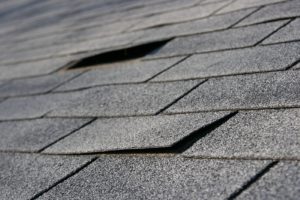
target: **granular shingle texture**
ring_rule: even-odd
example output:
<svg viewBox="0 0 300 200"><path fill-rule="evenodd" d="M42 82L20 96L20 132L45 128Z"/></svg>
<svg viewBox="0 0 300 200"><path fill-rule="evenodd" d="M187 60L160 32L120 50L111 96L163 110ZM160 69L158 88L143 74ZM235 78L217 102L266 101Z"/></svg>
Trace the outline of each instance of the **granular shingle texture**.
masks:
<svg viewBox="0 0 300 200"><path fill-rule="evenodd" d="M250 48L228 51L194 55L167 71L153 79L153 81L175 80L195 78L201 78L215 76L229 75L251 73L278 70L282 70L290 66L300 58L299 54L300 52L300 43L293 43L291 44L283 44L259 47L255 48Z"/></svg>
<svg viewBox="0 0 300 200"><path fill-rule="evenodd" d="M297 70L290 72L275 72L262 74L246 75L211 79L206 82L181 99L175 104L165 111L168 113L194 111L221 110L253 109L290 107L295 107L300 106L300 87L299 89L300 81L300 74Z"/></svg>
<svg viewBox="0 0 300 200"><path fill-rule="evenodd" d="M160 83L146 84L132 85L110 86L105 86L97 88L93 88L81 93L80 97L71 99L63 106L59 106L48 114L51 116L96 116L100 117L107 116L120 116L139 115L154 114L165 108L170 104L197 85L203 82L203 80L198 80L196 81L183 81L171 83Z"/></svg>
<svg viewBox="0 0 300 200"><path fill-rule="evenodd" d="M91 120L87 119L61 119L57 118L49 119L44 118L44 119L29 120L19 121L12 121L0 122L0 127L1 131L0 135L1 139L0 144L0 150L5 151L31 151L35 152L41 150L46 147L52 143L76 130Z"/></svg>
<svg viewBox="0 0 300 200"><path fill-rule="evenodd" d="M47 189L54 184L77 169L91 160L91 157L82 158L84 157L46 156L35 155L19 154L12 154L0 153L0 168L1 172L0 179L0 198L9 200L30 199L42 191Z"/></svg>
<svg viewBox="0 0 300 200"><path fill-rule="evenodd" d="M67 137L45 150L46 153L80 153L95 152L119 150L140 149L163 148L170 147L180 140L194 132L224 117L229 112L220 112L218 113L206 113L187 115L161 116L152 117L122 118L99 119L88 126Z"/></svg>
<svg viewBox="0 0 300 200"><path fill-rule="evenodd" d="M0 186L0 199L150 199L288 199L299 200L300 116L300 0L84 0L0 0Z"/></svg>
<svg viewBox="0 0 300 200"><path fill-rule="evenodd" d="M300 109L289 109L285 110L259 111L247 111L241 112L236 115L207 136L199 141L183 154L188 156L221 157L234 157L257 158L271 158L276 159L284 158L295 159L300 159L300 142L299 140L300 134L299 130L300 126Z"/></svg>
<svg viewBox="0 0 300 200"><path fill-rule="evenodd" d="M58 186L44 195L39 199L50 199L54 198L63 199L141 199L199 199L199 197L206 199L212 198L215 199L224 199L246 182L252 176L264 168L269 161L233 161L201 160L194 160L177 158L133 157L105 157L101 157L84 170ZM89 182L83 180L87 178Z"/></svg>
<svg viewBox="0 0 300 200"><path fill-rule="evenodd" d="M241 194L241 196L237 199L264 199L268 200L275 199L294 199L298 196L299 198L300 191L299 187L300 183L300 178L299 173L300 167L299 162L295 161L296 162L287 162L283 161L278 164L274 167L265 175L248 189L248 190Z"/></svg>
<svg viewBox="0 0 300 200"><path fill-rule="evenodd" d="M151 58L160 57L165 57L177 55L183 55L195 53L199 53L239 48L252 46L259 42L271 33L288 22L285 20L277 22L272 22L267 24L263 24L253 26L230 29L218 32L207 33L185 37L179 37L173 40L161 49L153 54L152 54L147 57Z"/></svg>

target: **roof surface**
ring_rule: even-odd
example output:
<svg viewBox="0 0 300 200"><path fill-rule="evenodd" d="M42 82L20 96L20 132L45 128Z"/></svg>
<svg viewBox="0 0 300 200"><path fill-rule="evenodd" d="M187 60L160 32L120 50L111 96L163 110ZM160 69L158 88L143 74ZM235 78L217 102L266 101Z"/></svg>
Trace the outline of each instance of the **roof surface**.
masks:
<svg viewBox="0 0 300 200"><path fill-rule="evenodd" d="M156 199L299 199L300 193L300 19L300 0L133 0L64 0L0 0L0 49L0 199Z"/></svg>

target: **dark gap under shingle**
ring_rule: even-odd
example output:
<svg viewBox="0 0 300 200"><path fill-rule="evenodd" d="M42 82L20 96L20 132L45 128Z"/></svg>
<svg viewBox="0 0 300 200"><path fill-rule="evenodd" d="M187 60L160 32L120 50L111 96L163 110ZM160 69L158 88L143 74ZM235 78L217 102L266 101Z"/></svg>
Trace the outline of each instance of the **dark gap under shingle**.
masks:
<svg viewBox="0 0 300 200"><path fill-rule="evenodd" d="M89 67L97 65L105 64L114 63L125 61L132 60L144 57L146 55L154 52L158 50L171 40L172 39L168 39L168 40L157 41L126 48L119 49L95 55L81 59L81 60L70 63L67 68L68 70L72 69L76 69Z"/></svg>
<svg viewBox="0 0 300 200"><path fill-rule="evenodd" d="M194 131L188 135L184 137L175 143L168 147L155 147L132 149L117 150L100 152L84 153L79 153L80 155L111 154L178 154L182 153L189 148L195 143L216 129L220 126L225 123L231 118L235 116L238 112L239 111L234 111L236 112L231 112L231 113L199 129ZM77 154L67 153L66 155L79 155ZM41 152L44 154L50 154L52 153L47 153ZM60 155L65 155L63 154L57 154Z"/></svg>

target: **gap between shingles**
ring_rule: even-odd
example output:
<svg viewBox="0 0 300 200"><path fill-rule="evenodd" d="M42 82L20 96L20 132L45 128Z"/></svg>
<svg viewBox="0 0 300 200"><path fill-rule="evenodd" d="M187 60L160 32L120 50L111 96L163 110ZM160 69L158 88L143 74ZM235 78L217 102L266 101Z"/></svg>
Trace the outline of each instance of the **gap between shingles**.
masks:
<svg viewBox="0 0 300 200"><path fill-rule="evenodd" d="M90 161L89 161L73 171L68 174L61 179L56 182L47 188L41 191L35 195L31 198L30 199L30 200L34 200L38 198L55 187L61 183L62 183L66 180L70 178L78 173L82 170L87 167L95 161L96 161L97 157L92 158Z"/></svg>
<svg viewBox="0 0 300 200"><path fill-rule="evenodd" d="M260 179L267 173L275 166L280 162L278 161L273 161L265 167L259 172L249 180L240 188L230 195L227 199L228 200L232 200L236 199L236 198L250 187L256 182Z"/></svg>

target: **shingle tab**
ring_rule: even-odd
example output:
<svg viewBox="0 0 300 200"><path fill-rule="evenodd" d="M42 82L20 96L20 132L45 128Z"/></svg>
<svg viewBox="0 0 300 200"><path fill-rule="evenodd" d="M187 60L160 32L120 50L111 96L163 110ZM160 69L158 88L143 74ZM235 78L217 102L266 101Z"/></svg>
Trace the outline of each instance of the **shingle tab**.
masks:
<svg viewBox="0 0 300 200"><path fill-rule="evenodd" d="M52 156L44 156L24 154L8 154L0 153L0 168L1 172L0 185L0 199L11 200L18 200L31 199L35 195L51 186L58 181L66 176L70 173L83 165L92 159L89 157L68 157L60 156L62 157Z"/></svg>
<svg viewBox="0 0 300 200"><path fill-rule="evenodd" d="M239 109L249 109L283 107L291 107L300 106L300 74L298 70L288 72L277 72L264 74L244 75L211 79L201 85L168 109L165 111L168 113L179 112L216 110Z"/></svg>
<svg viewBox="0 0 300 200"><path fill-rule="evenodd" d="M1 71L0 76L0 80L18 78L34 76L44 75L52 73L68 64L70 61L74 60L74 57L68 56L66 57L61 57L49 59L30 62L20 63L8 65L2 63L0 67Z"/></svg>
<svg viewBox="0 0 300 200"><path fill-rule="evenodd" d="M47 146L53 142L65 136L79 128L91 120L89 119L65 119L53 118L48 119L44 118L44 119L29 120L0 122L0 127L1 131L0 134L1 139L0 142L0 150L7 151L30 151L35 152L40 150Z"/></svg>
<svg viewBox="0 0 300 200"><path fill-rule="evenodd" d="M198 5L188 8L175 11L151 16L143 20L131 29L136 30L141 29L168 24L176 23L185 21L189 21L195 19L206 17L212 14L219 9L230 2L231 1L221 1L223 2L219 2L212 4Z"/></svg>
<svg viewBox="0 0 300 200"><path fill-rule="evenodd" d="M263 44L268 44L275 43L292 41L296 40L300 40L300 19L298 18L297 18L289 24L278 31L274 34L272 35L263 42Z"/></svg>
<svg viewBox="0 0 300 200"><path fill-rule="evenodd" d="M65 94L51 94L35 96L23 97L6 99L5 101L0 104L0 120L25 119L36 118L41 117L53 109L54 109L73 99L75 99L84 94L85 93L67 93Z"/></svg>
<svg viewBox="0 0 300 200"><path fill-rule="evenodd" d="M25 95L29 95L45 93L50 91L58 86L80 74L82 72L68 72L70 73L56 74L50 75L37 77L33 78L21 79L11 81L4 86L0 88L0 97L8 97Z"/></svg>
<svg viewBox="0 0 300 200"><path fill-rule="evenodd" d="M295 200L299 199L300 193L299 187L300 183L300 163L296 161L294 162L289 162L283 161L278 164L274 167L266 174L249 188L240 195L237 199L249 200L250 199L260 199L269 200L278 199L284 200L286 199Z"/></svg>
<svg viewBox="0 0 300 200"><path fill-rule="evenodd" d="M146 117L99 119L91 124L83 128L48 148L43 152L50 153L77 153L98 152L119 150L140 149L163 148L170 147L177 142L193 132L210 124L225 116L230 112L220 112L216 113L207 113L187 115L157 116Z"/></svg>
<svg viewBox="0 0 300 200"><path fill-rule="evenodd" d="M300 143L299 139L300 135L299 131L300 127L300 109L286 109L284 110L249 111L241 112L239 113L222 125L196 143L183 154L187 156L212 157L221 157L234 158L238 157L249 158L261 158L284 159L300 159Z"/></svg>
<svg viewBox="0 0 300 200"><path fill-rule="evenodd" d="M235 50L221 52L217 52L205 54L194 55L153 79L153 81L159 81L174 80L196 78L202 78L206 77L228 75L248 73L259 72L263 72L275 70L282 70L291 65L300 58L300 43L288 43L290 44L285 44L266 46Z"/></svg>
<svg viewBox="0 0 300 200"><path fill-rule="evenodd" d="M269 23L265 24L261 24L253 26L239 28L226 30L224 31L208 33L185 37L180 37L175 39L171 41L159 50L151 55L147 56L148 58L159 57L164 57L178 55L182 55L194 53L198 52L198 53L229 49L252 46L264 38L272 32L287 22L286 19L282 21Z"/></svg>
<svg viewBox="0 0 300 200"><path fill-rule="evenodd" d="M40 199L200 199L224 199L240 187L266 165L269 161L262 161L210 160L152 157L114 157L105 156L101 157L79 173L62 183L43 195Z"/></svg>
<svg viewBox="0 0 300 200"><path fill-rule="evenodd" d="M56 89L56 91L72 90L73 89L86 88L99 85L101 85L127 83L141 82L145 81L149 79L160 72L175 64L185 57L178 57L174 58L156 60L140 62L126 62L107 64L96 66L94 67L98 67L87 72Z"/></svg>
<svg viewBox="0 0 300 200"><path fill-rule="evenodd" d="M144 31L144 35L136 41L142 43L151 41L160 40L164 38L171 38L177 36L196 34L220 30L228 28L236 23L244 17L255 11L257 9L245 9L247 10L238 11L222 15L218 15L200 19L198 20L190 21L182 23L167 25L160 27L155 27Z"/></svg>
<svg viewBox="0 0 300 200"><path fill-rule="evenodd" d="M52 116L120 116L137 115L154 114L156 113L171 103L185 93L204 80L198 80L196 81L189 81L155 84L122 85L118 86L105 86L88 90L81 94L80 98L71 99L66 105L52 111L49 115Z"/></svg>
<svg viewBox="0 0 300 200"><path fill-rule="evenodd" d="M288 1L276 4L266 6L261 9L250 16L246 18L236 25L238 26L247 25L264 22L274 20L285 18L292 17L300 16L299 10L300 8L300 1L296 0L292 0L294 1Z"/></svg>
<svg viewBox="0 0 300 200"><path fill-rule="evenodd" d="M236 1L235 1L219 11L218 13L222 13L231 12L233 11L247 8L260 6L269 4L281 2L286 1L284 0L238 0Z"/></svg>

